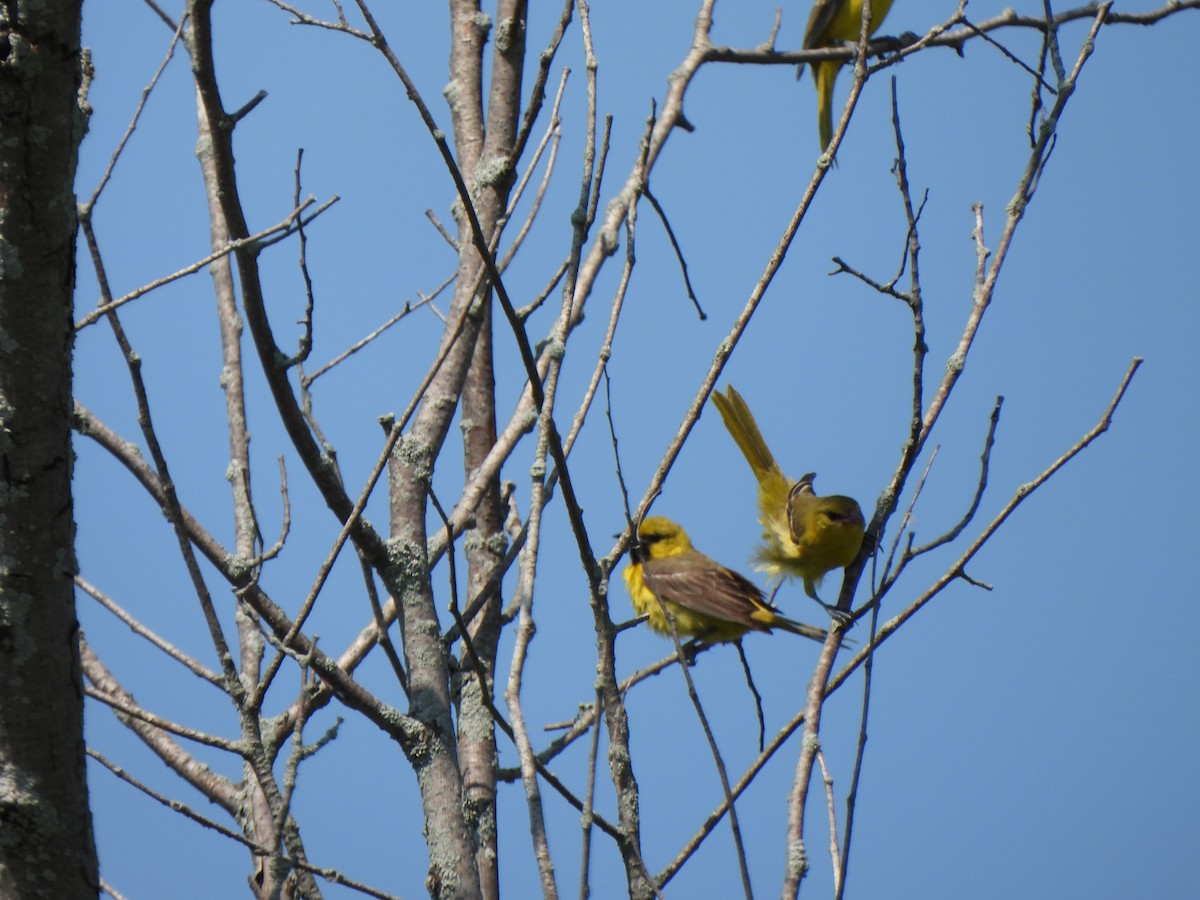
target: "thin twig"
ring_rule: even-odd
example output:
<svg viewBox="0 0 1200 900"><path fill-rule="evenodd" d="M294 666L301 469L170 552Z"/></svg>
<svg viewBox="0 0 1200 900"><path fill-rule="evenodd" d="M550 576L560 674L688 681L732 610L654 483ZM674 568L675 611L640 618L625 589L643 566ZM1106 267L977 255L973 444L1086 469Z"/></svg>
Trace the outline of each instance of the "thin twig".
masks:
<svg viewBox="0 0 1200 900"><path fill-rule="evenodd" d="M703 310L696 295L688 274L688 267L682 251L668 217L658 200L653 196L648 183L643 186L643 194L647 198L658 215L665 229L679 265L687 294L695 309L701 322L707 320L707 316Z"/></svg>
<svg viewBox="0 0 1200 900"><path fill-rule="evenodd" d="M136 299L171 282L200 271L216 260L248 247L265 242L273 236L285 237L295 232L301 213L317 201L309 197L284 220L258 233L230 241L226 246L169 275L157 279L119 298L105 300L75 323L75 330L79 331L97 322L107 314ZM341 199L335 195L321 205L310 215L302 218L306 225Z"/></svg>
<svg viewBox="0 0 1200 900"><path fill-rule="evenodd" d="M738 859L743 888L747 900L752 900L753 894L741 831L725 765L697 693L689 671L690 667L684 648L681 642L674 617L668 609L661 597L655 594L655 598L666 620L670 626L671 635L689 696L698 718L712 754L727 805L731 830Z"/></svg>
<svg viewBox="0 0 1200 900"><path fill-rule="evenodd" d="M746 680L747 685L753 695L759 728L758 750L761 754L765 746L765 721L761 696L754 683L749 664L744 651L742 640L734 641Z"/></svg>
<svg viewBox="0 0 1200 900"><path fill-rule="evenodd" d="M75 585L89 595L141 637L201 678L224 690L224 684L220 675L204 666L192 657L158 635L126 611L110 597L77 574L74 578Z"/></svg>
<svg viewBox="0 0 1200 900"><path fill-rule="evenodd" d="M828 770L823 752L818 750L816 754L817 763L822 773L822 780L826 790L826 799L830 840L830 852L834 882L835 896L840 896L842 888L842 876L841 855L838 844L837 827L833 787L833 779Z"/></svg>
<svg viewBox="0 0 1200 900"><path fill-rule="evenodd" d="M243 845L257 855L270 856L271 850L216 822L196 812L183 802L170 799L133 777L123 768L113 763L95 750L88 748L87 754L118 778L157 802L221 836ZM344 886L378 900L401 900L398 896L383 892L343 875L336 869L319 867L294 858L286 858L288 864L312 873L332 883Z"/></svg>
<svg viewBox="0 0 1200 900"><path fill-rule="evenodd" d="M119 158L136 128L151 94L174 55L188 18L186 10L177 25L173 25L173 33L165 56L153 75L150 81L143 89L140 98L130 122L112 154L105 170L88 200L81 207L79 213L82 218L90 217L91 212L111 177Z"/></svg>

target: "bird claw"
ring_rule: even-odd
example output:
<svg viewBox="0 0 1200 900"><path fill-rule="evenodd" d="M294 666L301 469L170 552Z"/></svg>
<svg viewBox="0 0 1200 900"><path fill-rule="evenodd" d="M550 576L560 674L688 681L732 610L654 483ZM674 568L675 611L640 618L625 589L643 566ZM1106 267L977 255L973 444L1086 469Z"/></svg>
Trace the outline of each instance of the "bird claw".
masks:
<svg viewBox="0 0 1200 900"><path fill-rule="evenodd" d="M821 605L834 621L844 628L852 626L854 619L852 612L827 603L817 598L813 598Z"/></svg>
<svg viewBox="0 0 1200 900"><path fill-rule="evenodd" d="M915 35L910 32L897 36L875 36L868 43L868 54L884 57L890 54L895 55L915 42Z"/></svg>

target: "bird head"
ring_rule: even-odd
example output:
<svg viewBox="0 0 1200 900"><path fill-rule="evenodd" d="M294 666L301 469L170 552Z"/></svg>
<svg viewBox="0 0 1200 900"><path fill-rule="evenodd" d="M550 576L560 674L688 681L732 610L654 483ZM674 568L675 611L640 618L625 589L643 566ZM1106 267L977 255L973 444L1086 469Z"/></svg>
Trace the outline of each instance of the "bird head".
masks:
<svg viewBox="0 0 1200 900"><path fill-rule="evenodd" d="M635 560L661 558L693 549L688 535L677 523L663 516L650 516L643 519L638 529L636 542L632 553Z"/></svg>

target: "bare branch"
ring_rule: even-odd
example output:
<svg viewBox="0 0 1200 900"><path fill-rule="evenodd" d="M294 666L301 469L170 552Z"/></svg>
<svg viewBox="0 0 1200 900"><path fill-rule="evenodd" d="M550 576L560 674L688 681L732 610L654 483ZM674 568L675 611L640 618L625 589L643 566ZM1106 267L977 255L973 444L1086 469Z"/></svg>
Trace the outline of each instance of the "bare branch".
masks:
<svg viewBox="0 0 1200 900"><path fill-rule="evenodd" d="M268 855L271 849L264 847L196 812L182 802L171 800L130 775L122 768L89 747L88 755L121 780L175 812L220 835L246 847L257 855ZM401 900L398 896L383 892L349 878L335 869L318 867L297 859L287 859L289 864L318 875L329 882L341 885L378 900ZM110 888L105 889L115 898L121 896Z"/></svg>
<svg viewBox="0 0 1200 900"><path fill-rule="evenodd" d="M137 127L150 95L158 83L167 66L173 57L187 20L186 13L176 25L172 25L173 34L165 56L149 82L143 90L131 120L113 153L105 170L88 200L80 206L79 215L81 219L89 218L100 195L111 178L117 162Z"/></svg>
<svg viewBox="0 0 1200 900"><path fill-rule="evenodd" d="M129 627L134 633L144 638L151 644L187 668L201 678L218 687L223 688L221 676L204 666L152 631L131 615L112 599L80 576L75 576L74 580L76 585Z"/></svg>
<svg viewBox="0 0 1200 900"><path fill-rule="evenodd" d="M230 241L227 245L190 265L171 274L158 279L119 298L106 300L75 323L76 332L97 322L107 314L136 299L156 289L188 275L198 272L216 260L234 253L262 244L272 237L287 237L295 231L301 214L316 201L310 197L286 218L277 224L255 234ZM311 215L303 218L306 225L340 199L335 196L318 207Z"/></svg>

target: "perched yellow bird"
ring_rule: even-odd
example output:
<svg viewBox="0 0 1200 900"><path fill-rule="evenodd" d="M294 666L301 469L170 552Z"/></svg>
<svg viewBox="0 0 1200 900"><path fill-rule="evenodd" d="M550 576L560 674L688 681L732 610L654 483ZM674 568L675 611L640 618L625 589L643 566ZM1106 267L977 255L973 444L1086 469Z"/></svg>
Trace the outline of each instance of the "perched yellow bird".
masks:
<svg viewBox="0 0 1200 900"><path fill-rule="evenodd" d="M839 495L817 496L813 488L814 473L807 474L795 483L785 476L768 447L743 398L730 386L724 395L715 391L712 398L729 432L748 461L758 482L758 501L764 541L758 552L760 567L772 576L784 575L802 578L807 595L832 611L817 595L816 588L828 571L850 565L858 556L864 536L864 518L858 503L850 497Z"/></svg>
<svg viewBox="0 0 1200 900"><path fill-rule="evenodd" d="M801 49L817 49L831 46L839 42L852 42L857 44L861 31L863 8L863 0L815 0L806 28ZM843 61L826 61L813 64L813 75L817 93L818 127L822 153L828 148L832 135L832 97L836 78ZM872 0L868 34L872 35L882 24L892 4L892 0ZM804 69L802 65L797 74L798 78Z"/></svg>
<svg viewBox="0 0 1200 900"><path fill-rule="evenodd" d="M694 549L686 532L672 520L661 516L649 516L641 522L632 552L632 561L623 574L635 611L648 617L650 627L658 633L670 635L671 629L663 608L673 617L680 637L691 636L710 643L737 640L749 631L769 632L775 627L818 641L826 639L827 631L782 617L767 603L761 590L749 580Z"/></svg>

